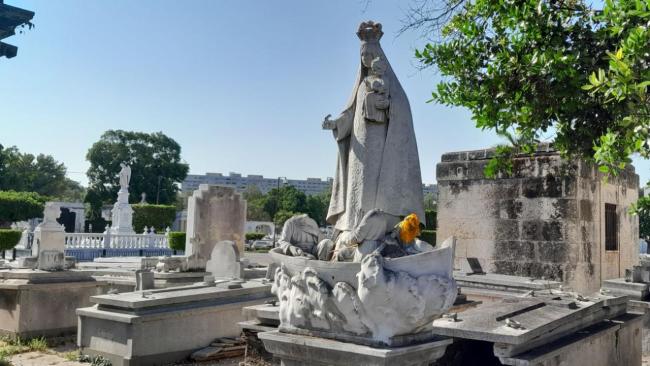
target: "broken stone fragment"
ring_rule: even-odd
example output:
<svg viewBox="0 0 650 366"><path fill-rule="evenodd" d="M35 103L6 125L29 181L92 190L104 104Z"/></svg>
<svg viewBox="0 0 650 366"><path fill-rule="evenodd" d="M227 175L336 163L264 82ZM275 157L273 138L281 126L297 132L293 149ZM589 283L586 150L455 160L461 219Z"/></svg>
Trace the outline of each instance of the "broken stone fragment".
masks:
<svg viewBox="0 0 650 366"><path fill-rule="evenodd" d="M223 348L224 347L214 347L210 346L202 349L193 353L190 358L195 361L204 361L209 360L217 356L219 353Z"/></svg>

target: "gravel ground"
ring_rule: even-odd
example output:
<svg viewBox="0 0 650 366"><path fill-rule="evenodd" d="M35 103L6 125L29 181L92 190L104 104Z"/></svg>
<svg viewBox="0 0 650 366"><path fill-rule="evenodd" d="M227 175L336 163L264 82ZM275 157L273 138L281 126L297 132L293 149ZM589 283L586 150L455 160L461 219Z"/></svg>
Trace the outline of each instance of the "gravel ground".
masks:
<svg viewBox="0 0 650 366"><path fill-rule="evenodd" d="M70 361L66 360L63 354L57 353L31 352L11 356L9 359L13 366L43 366L47 365L54 366L89 366L89 363L83 363L75 361ZM275 366L259 359L248 359L244 364L244 357L237 357L235 358L226 359L215 361L209 361L197 363L196 362L178 363L169 366L186 366L197 365L206 366L210 365L221 366Z"/></svg>
<svg viewBox="0 0 650 366"><path fill-rule="evenodd" d="M38 352L30 352L26 353L18 354L9 358L9 361L15 366L42 366L46 365L59 366L87 366L90 364L73 361L69 361L60 355L58 354L54 354Z"/></svg>
<svg viewBox="0 0 650 366"><path fill-rule="evenodd" d="M84 363L68 361L60 354L53 353L31 352L11 356L10 360L14 366L42 366L46 365L57 366L88 366L88 363ZM224 360L196 363L184 363L174 364L174 366L206 365L223 366L276 366L272 364L258 359L249 359L244 364L244 357L238 357ZM650 356L643 356L642 366L650 366Z"/></svg>
<svg viewBox="0 0 650 366"><path fill-rule="evenodd" d="M13 366L88 366L91 364L74 361L68 361L65 356L77 351L77 346L72 338L66 338L57 340L57 346L49 348L47 351L41 352L34 351L17 354L7 358ZM169 365L170 366L184 366L197 365L206 366L210 365L221 366L275 366L280 365L266 362L257 357L248 357L246 360L243 356L215 361L198 362L182 362Z"/></svg>

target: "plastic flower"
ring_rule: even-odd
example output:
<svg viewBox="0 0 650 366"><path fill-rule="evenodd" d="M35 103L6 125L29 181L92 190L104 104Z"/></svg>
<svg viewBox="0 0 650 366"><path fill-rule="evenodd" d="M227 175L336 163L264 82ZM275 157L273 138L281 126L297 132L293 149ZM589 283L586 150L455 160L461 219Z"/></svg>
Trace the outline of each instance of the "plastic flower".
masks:
<svg viewBox="0 0 650 366"><path fill-rule="evenodd" d="M416 237L420 234L420 224L419 219L416 214L411 214L407 216L398 224L400 241L404 244L409 244L413 242Z"/></svg>

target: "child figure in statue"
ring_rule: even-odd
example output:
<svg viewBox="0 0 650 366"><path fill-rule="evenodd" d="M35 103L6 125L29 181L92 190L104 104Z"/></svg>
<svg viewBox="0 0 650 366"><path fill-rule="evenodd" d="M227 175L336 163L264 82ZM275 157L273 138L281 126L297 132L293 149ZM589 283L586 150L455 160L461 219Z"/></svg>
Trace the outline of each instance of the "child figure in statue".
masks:
<svg viewBox="0 0 650 366"><path fill-rule="evenodd" d="M433 246L416 238L420 233L420 222L416 214L410 214L392 228L387 226L391 218L383 211L375 209L367 213L356 228L337 242L333 260L338 261L351 260L355 262L360 262L368 255L376 251L385 257L399 257L416 254L433 250Z"/></svg>
<svg viewBox="0 0 650 366"><path fill-rule="evenodd" d="M386 63L382 58L378 57L372 61L369 75L363 80L368 91L363 108L363 116L368 121L378 123L386 123L388 119L387 116L387 111L390 103L389 102L388 90L389 90L388 80L383 77L387 67Z"/></svg>

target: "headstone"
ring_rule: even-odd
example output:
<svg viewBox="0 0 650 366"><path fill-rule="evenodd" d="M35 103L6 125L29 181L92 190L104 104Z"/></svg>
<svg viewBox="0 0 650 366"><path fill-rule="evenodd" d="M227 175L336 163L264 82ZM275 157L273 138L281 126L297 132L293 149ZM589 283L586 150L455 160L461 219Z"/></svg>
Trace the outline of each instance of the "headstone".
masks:
<svg viewBox="0 0 650 366"><path fill-rule="evenodd" d="M38 225L34 231L34 243L32 247L32 258L22 260L20 265L31 268L35 266L39 269L47 271L57 271L65 269L70 266L66 262L64 253L65 249L65 233L64 228L56 221L61 212L60 207L57 203L51 202L47 202L44 211L44 219L42 223Z"/></svg>
<svg viewBox="0 0 650 366"><path fill-rule="evenodd" d="M244 249L244 231L246 219L246 202L234 188L201 184L188 201L188 211L186 243L186 255L189 257L197 255L208 260L216 243L226 240L234 242L241 253Z"/></svg>
<svg viewBox="0 0 650 366"><path fill-rule="evenodd" d="M145 290L154 289L154 273L150 271L146 270L136 270L135 274L136 280L136 286L135 291L141 291Z"/></svg>
<svg viewBox="0 0 650 366"><path fill-rule="evenodd" d="M214 278L243 278L243 266L240 260L240 256L239 251L235 243L231 241L221 241L215 245L212 251L210 259L207 263L206 267L206 271L211 273Z"/></svg>
<svg viewBox="0 0 650 366"><path fill-rule="evenodd" d="M65 267L65 259L63 251L47 250L41 250L38 256L37 263L38 269L49 271L62 271Z"/></svg>
<svg viewBox="0 0 650 366"><path fill-rule="evenodd" d="M65 232L61 225L57 221L61 211L58 204L51 202L46 202L44 210L44 218L42 223L38 225L34 231L34 243L32 247L32 255L36 257L43 251L56 251L63 252L65 249Z"/></svg>
<svg viewBox="0 0 650 366"><path fill-rule="evenodd" d="M128 187L131 176L131 168L127 165L121 164L122 169L119 174L120 188L117 200L112 209L112 219L111 234L135 234L132 225L133 210L128 201L129 195Z"/></svg>

